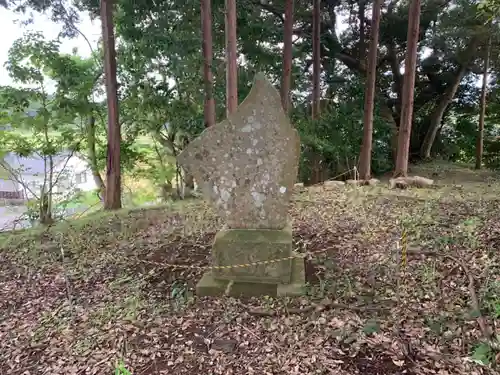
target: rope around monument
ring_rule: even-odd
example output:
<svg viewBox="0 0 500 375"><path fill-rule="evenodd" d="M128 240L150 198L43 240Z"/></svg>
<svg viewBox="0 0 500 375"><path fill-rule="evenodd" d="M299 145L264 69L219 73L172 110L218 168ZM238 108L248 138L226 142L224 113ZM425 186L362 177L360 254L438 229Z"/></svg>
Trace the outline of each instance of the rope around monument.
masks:
<svg viewBox="0 0 500 375"><path fill-rule="evenodd" d="M265 260L241 264L232 265L216 266L201 266L181 264L167 263L163 263L144 260L141 260L142 263L150 264L164 268L170 268L191 269L202 270L225 269L244 268L249 267L276 263L284 261L291 260L299 258L303 258L325 252L333 248L334 247L329 247L324 249L313 252L300 253L286 257L278 258L269 260Z"/></svg>
<svg viewBox="0 0 500 375"><path fill-rule="evenodd" d="M297 253L293 255L285 257L268 260L257 261L241 264L217 266L214 265L210 266L201 266L185 264L166 263L143 260L140 260L141 263L150 264L161 268L205 270L228 269L243 268L276 263L296 259L312 257L316 256L329 250L334 249L334 247L327 247L323 249L311 252ZM406 266L407 258L407 251L408 243L406 230L403 229L401 237L396 242L396 246L399 253L400 250L401 263L403 267Z"/></svg>

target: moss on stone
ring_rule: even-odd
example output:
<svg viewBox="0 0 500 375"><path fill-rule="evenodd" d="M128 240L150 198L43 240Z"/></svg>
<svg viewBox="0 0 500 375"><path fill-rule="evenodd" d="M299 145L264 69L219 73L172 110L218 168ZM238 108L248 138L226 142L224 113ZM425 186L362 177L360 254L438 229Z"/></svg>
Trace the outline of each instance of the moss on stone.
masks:
<svg viewBox="0 0 500 375"><path fill-rule="evenodd" d="M293 247L291 223L281 230L258 229L224 229L217 234L212 248L213 262L214 266L227 268L218 268L213 270L214 277L219 279L259 283L290 283L292 270L292 259L284 259L292 256ZM254 265L251 263L259 263Z"/></svg>
<svg viewBox="0 0 500 375"><path fill-rule="evenodd" d="M198 296L219 296L226 295L236 297L244 296L246 297L267 295L272 297L277 296L294 296L303 295L305 291L305 275L303 258L298 257L293 259L292 263L291 282L286 284L280 283L270 283L242 281L222 280L215 277L212 271L205 273L196 286L196 292Z"/></svg>

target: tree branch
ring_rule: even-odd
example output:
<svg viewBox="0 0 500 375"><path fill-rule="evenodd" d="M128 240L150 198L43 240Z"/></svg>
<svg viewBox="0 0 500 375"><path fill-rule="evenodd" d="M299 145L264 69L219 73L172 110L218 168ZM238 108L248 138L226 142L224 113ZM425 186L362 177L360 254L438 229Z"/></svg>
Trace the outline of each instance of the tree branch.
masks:
<svg viewBox="0 0 500 375"><path fill-rule="evenodd" d="M282 23L284 23L284 19L283 12L279 10L271 5L263 3L262 0L253 0L252 3L261 7L261 8L277 17L281 22Z"/></svg>
<svg viewBox="0 0 500 375"><path fill-rule="evenodd" d="M4 168L9 174L9 177L16 182L20 184L23 188L31 193L35 198L35 199L39 199L37 195L29 188L28 184L23 181L23 180L18 178L17 175L16 171L11 168L9 164L8 164L4 161L0 159L0 167Z"/></svg>
<svg viewBox="0 0 500 375"><path fill-rule="evenodd" d="M98 59L95 53L95 51L92 45L89 40L86 36L76 25L69 14L65 7L62 3L62 1L59 2L60 9L64 12L65 16L64 21L68 27L72 28L76 32L83 37L89 47L90 50L94 59L101 68L102 70L103 68L100 59Z"/></svg>

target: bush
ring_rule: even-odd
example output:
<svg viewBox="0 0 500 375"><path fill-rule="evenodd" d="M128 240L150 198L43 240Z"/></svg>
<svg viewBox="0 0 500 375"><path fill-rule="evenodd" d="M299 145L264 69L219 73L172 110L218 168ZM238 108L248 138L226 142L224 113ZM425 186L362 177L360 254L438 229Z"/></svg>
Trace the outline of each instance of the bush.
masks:
<svg viewBox="0 0 500 375"><path fill-rule="evenodd" d="M350 101L339 103L333 102L324 108L320 118L312 121L305 112L302 116L296 116L294 123L300 135L302 146L301 159L299 167L299 179L305 182L310 181L316 156L320 157L323 179L335 177L357 166L363 134L363 107L362 98L353 97ZM373 128L372 171L375 175L384 173L392 169L392 163L390 145L391 130L388 124L380 117L376 107Z"/></svg>
<svg viewBox="0 0 500 375"><path fill-rule="evenodd" d="M485 166L491 169L500 171L500 137L497 137L490 140L485 141L484 148L484 157L483 159Z"/></svg>

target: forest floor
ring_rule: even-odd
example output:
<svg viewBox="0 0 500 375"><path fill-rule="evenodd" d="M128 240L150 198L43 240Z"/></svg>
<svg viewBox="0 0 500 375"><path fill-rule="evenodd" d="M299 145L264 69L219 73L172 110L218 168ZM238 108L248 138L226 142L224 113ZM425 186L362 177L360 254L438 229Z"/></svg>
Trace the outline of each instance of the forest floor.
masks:
<svg viewBox="0 0 500 375"><path fill-rule="evenodd" d="M134 375L165 374L442 374L497 374L500 357L493 347L482 342L483 331L500 333L500 181L488 173L478 173L464 168L432 164L414 172L437 179L438 186L431 189L388 190L386 186L350 187L329 191L315 186L295 194L290 212L294 219L294 238L297 251L315 254L305 258L308 284L306 296L299 298L255 298L242 301L231 298L195 298L191 290L202 275L203 269L171 269L164 263L209 266L211 242L221 223L202 202L194 201L180 205L106 214L96 214L44 230L28 230L0 237L0 374L113 374L119 363ZM407 263L403 262L399 242L403 226L408 234Z"/></svg>

